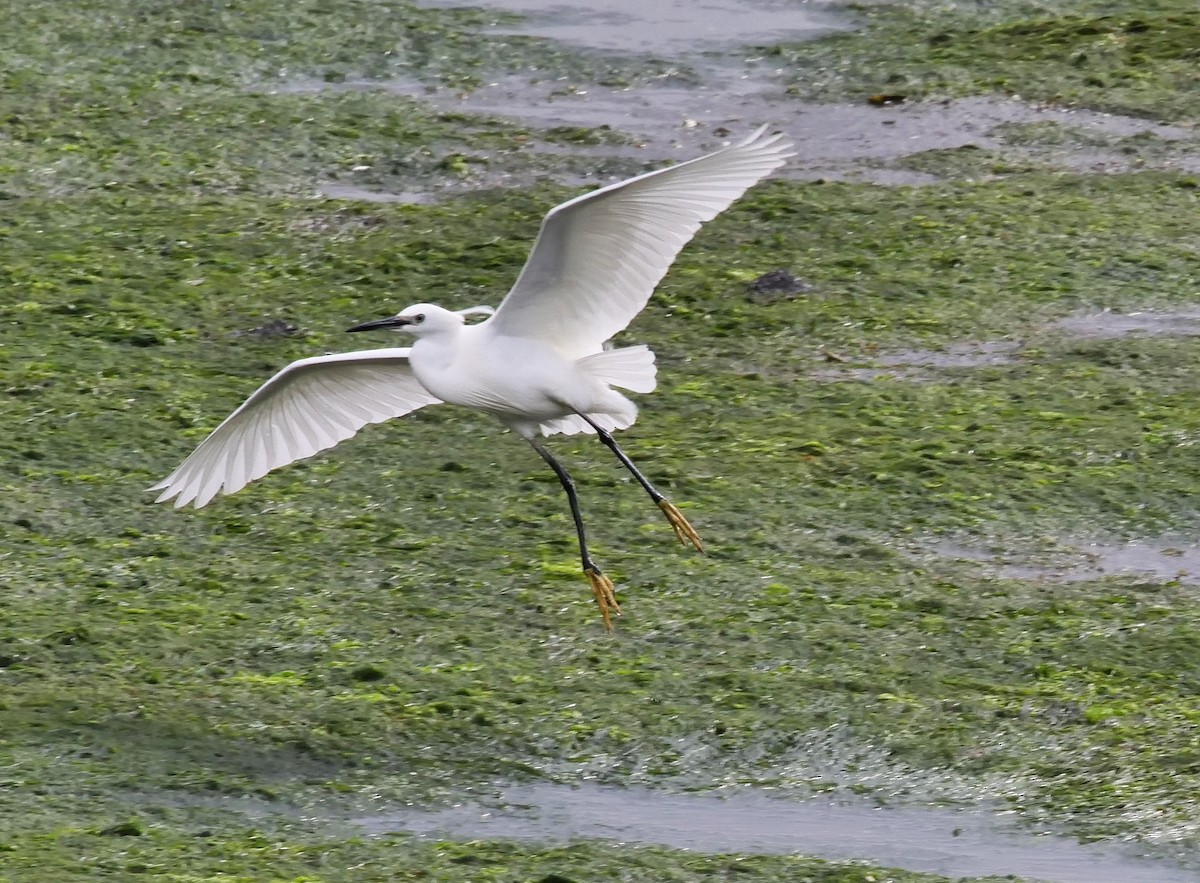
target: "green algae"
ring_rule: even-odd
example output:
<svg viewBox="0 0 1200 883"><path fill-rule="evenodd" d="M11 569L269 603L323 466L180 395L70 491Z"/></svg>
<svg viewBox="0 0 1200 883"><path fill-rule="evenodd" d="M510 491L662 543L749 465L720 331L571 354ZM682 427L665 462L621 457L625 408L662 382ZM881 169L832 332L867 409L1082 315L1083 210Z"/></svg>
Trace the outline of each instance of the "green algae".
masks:
<svg viewBox="0 0 1200 883"><path fill-rule="evenodd" d="M773 47L773 53L788 65L792 92L803 97L864 99L879 94L899 95L909 99L1000 93L1027 99L1163 119L1196 121L1200 116L1200 72L1196 62L1200 47L1200 15L1187 0L1167 0L1131 9L1122 4L1059 4L1031 11L1019 3L996 4L989 10L951 11L942 4L892 4L862 7L857 11L866 24L865 32L840 35L816 42Z"/></svg>
<svg viewBox="0 0 1200 883"><path fill-rule="evenodd" d="M1183 823L1195 786L1193 727L1198 609L1186 591L1121 579L1057 587L982 579L961 565L912 561L896 545L940 532L1151 531L1187 523L1200 477L1190 446L1200 428L1194 345L1172 338L1062 343L1039 327L1081 307L1179 304L1195 289L1189 212L1197 192L1178 178L1140 175L1096 181L1058 178L894 192L848 185L770 186L704 232L630 336L661 351L662 381L626 447L682 503L712 546L707 560L680 552L655 512L594 444L556 441L579 477L599 556L619 578L627 612L615 640L604 639L575 569L570 526L554 478L485 419L434 409L277 474L197 514L153 506L142 492L269 372L289 359L339 346L341 328L431 289L455 306L481 301L484 275L513 276L548 191L431 207L338 208L342 218L373 218L324 237L329 205L232 198L186 202L78 197L64 218L53 201L19 200L6 222L11 289L38 293L4 311L10 421L2 441L8 556L3 560L6 741L24 782L61 799L81 788L268 795L299 802L440 794L444 783L584 771L603 780L708 785L734 780L800 785L817 777L810 742L833 726L862 763L885 764L908 790L922 768L948 771L1031 814L1072 815L1079 831L1109 835L1130 830L1124 807L1137 804ZM963 332L1044 334L1034 356L925 382L806 382L817 350L956 341ZM818 285L819 294L766 307L753 303L731 274L771 269L782 254ZM272 338L244 334L268 317L287 319L304 333ZM680 738L703 745L704 766L676 750ZM927 269L939 242L949 258L935 277ZM1010 210L1037 199L1041 224ZM70 822L27 809L33 827ZM847 254L846 229L870 232ZM828 222L795 225L796 210ZM1045 286L1049 266L1072 273Z"/></svg>
<svg viewBox="0 0 1200 883"><path fill-rule="evenodd" d="M402 880L441 881L529 881L535 883L620 880L649 883L698 880L794 880L803 883L873 883L884 879L898 883L939 883L949 878L851 865L840 865L797 857L731 856L697 856L658 849L581 844L564 847L536 849L508 844L470 843L432 843L403 838L326 840L315 838L280 846L275 832L249 831L239 841L214 841L209 831L196 830L186 839L175 839L154 825L137 836L107 835L102 832L37 838L30 852L16 849L3 857L8 862L3 879L15 883L53 878L62 881L158 878L184 883L257 883L261 881L329 881L333 883L378 883ZM976 878L982 883L1000 878Z"/></svg>
<svg viewBox="0 0 1200 883"><path fill-rule="evenodd" d="M522 169L533 164L519 153L531 133L527 127L452 113L437 113L386 88L393 78L471 88L482 74L576 78L633 84L650 79L688 81L688 71L648 59L623 59L564 49L520 37L488 38L476 30L504 16L465 9L423 10L410 3L301 3L288 6L248 0L236 4L199 6L181 11L172 3L21 4L11 9L10 26L0 38L0 119L4 126L0 195L69 195L82 189L279 193L310 196L319 180L353 177L368 184L409 185L462 177L468 154L495 164L511 159ZM578 143L582 136L569 126L543 133L550 143Z"/></svg>
<svg viewBox="0 0 1200 883"><path fill-rule="evenodd" d="M874 870L783 858L721 858L583 844L566 850L328 836L338 817L384 801L439 801L499 780L544 776L697 788L744 781L791 790L865 787L886 798L991 800L1086 836L1195 837L1199 607L1191 589L1125 577L1065 585L991 578L969 565L920 554L930 537L964 533L1001 541L1093 532L1147 534L1191 524L1200 479L1196 344L1181 337L1067 340L1050 323L1078 311L1165 309L1195 303L1200 189L1189 175L1070 176L1023 172L1006 180L893 190L846 184L768 184L700 234L624 340L650 343L660 355L660 385L624 442L634 459L684 507L711 547L706 559L679 549L656 511L594 441L553 440L578 477L599 560L617 576L626 615L606 639L577 570L571 527L556 480L528 450L481 416L432 408L276 474L196 514L153 505L145 491L270 373L293 358L354 346L341 329L426 297L457 307L496 301L519 269L543 212L571 191L543 186L415 207L309 199L319 181L388 155L419 178L450 155L490 154L526 129L433 113L380 91L269 95L255 85L313 58L317 29L341 36L327 76L389 75L348 52L359 25L342 32L312 3L298 19L265 18L149 19L145 42L179 58L167 66L130 34L104 59L71 49L110 35L115 18L27 3L29 33L61 36L6 45L6 75L25 87L1 92L7 137L0 230L0 375L7 419L0 435L0 753L3 757L1 880L158 876L167 879L595 879L784 878L867 881ZM946 347L965 338L1025 340L1013 364L941 370L922 380L828 381L811 376L829 352L854 360L892 349ZM749 297L747 281L782 266L814 285L811 294L763 305ZM262 822L197 806L220 796L253 796L269 807ZM326 827L288 819L328 811Z"/></svg>
<svg viewBox="0 0 1200 883"><path fill-rule="evenodd" d="M1037 170L1037 165L1029 160L1015 161L1001 152L982 149L975 145L969 144L960 147L932 149L906 156L892 163L892 167L909 170L931 175L941 179L968 180L1010 175Z"/></svg>

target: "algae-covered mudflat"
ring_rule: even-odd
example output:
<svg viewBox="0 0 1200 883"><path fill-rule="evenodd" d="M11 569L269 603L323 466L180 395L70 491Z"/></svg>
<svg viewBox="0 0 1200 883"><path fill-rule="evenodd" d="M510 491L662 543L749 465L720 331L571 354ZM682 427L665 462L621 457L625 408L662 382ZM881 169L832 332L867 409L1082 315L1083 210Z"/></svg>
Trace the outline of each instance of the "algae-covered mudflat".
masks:
<svg viewBox="0 0 1200 883"><path fill-rule="evenodd" d="M0 38L0 526L0 881L786 880L923 882L980 874L975 865L920 863L920 812L990 819L1001 835L1078 846L1056 880L1192 880L1200 858L1200 534L1200 168L1197 16L1192 2L1001 2L970 11L917 1L830 10L842 28L822 38L660 57L583 48L524 34L506 14L392 2L78 2L5 3ZM477 414L433 407L269 477L196 513L153 504L146 491L272 371L300 356L370 345L342 330L421 299L458 307L497 302L518 271L544 211L580 188L701 152L761 121L783 123L803 147L792 171L760 187L700 233L622 341L654 347L661 381L622 444L687 513L709 546L706 558L679 547L657 511L594 439L551 439L578 479L598 558L616 579L625 614L606 637L578 566L570 519L556 479L521 441ZM654 837L653 802L709 793L893 814L913 847L872 852L864 823L861 853ZM459 805L489 819L577 785L579 800L625 793L647 836L582 816L585 831L536 817L515 840L436 815ZM900 149L888 134L942 109L945 138ZM844 149L821 145L805 119L858 119ZM506 111L489 115L469 102L504 82ZM798 280L782 290L751 283L780 269ZM720 88L744 75L756 86L722 103Z"/></svg>

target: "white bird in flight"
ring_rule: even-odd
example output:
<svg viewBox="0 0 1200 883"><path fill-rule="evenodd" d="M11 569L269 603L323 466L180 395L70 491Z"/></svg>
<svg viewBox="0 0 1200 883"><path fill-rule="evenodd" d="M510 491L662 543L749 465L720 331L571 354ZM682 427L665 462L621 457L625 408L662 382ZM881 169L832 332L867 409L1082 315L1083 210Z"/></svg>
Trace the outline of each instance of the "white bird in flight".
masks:
<svg viewBox="0 0 1200 883"><path fill-rule="evenodd" d="M765 125L741 142L707 155L601 188L560 204L546 215L535 244L515 284L497 309L478 307L455 311L422 302L389 318L357 325L348 331L394 329L415 337L412 347L376 349L300 359L279 371L218 426L174 472L150 490L162 490L157 500L203 507L219 493L231 494L274 469L311 456L352 436L363 426L403 416L425 406L446 402L490 413L531 444L555 472L567 494L578 537L582 568L593 590L606 628L611 631L610 613L620 613L612 581L591 559L573 479L540 441L538 435L596 433L663 511L681 543L703 550L699 536L681 512L635 467L610 434L635 422L637 406L613 387L646 394L656 386L654 355L646 345L606 349L607 342L636 318L680 251L699 229L793 155L792 143L780 134L767 134ZM465 315L487 313L487 320L467 325Z"/></svg>

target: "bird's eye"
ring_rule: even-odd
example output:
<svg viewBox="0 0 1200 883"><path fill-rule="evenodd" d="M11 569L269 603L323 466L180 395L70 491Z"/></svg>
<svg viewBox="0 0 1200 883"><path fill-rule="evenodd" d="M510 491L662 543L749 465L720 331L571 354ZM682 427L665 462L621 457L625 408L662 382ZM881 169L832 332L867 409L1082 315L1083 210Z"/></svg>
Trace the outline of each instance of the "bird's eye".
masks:
<svg viewBox="0 0 1200 883"><path fill-rule="evenodd" d="M419 324L425 321L425 314L418 314L413 317L413 324Z"/></svg>

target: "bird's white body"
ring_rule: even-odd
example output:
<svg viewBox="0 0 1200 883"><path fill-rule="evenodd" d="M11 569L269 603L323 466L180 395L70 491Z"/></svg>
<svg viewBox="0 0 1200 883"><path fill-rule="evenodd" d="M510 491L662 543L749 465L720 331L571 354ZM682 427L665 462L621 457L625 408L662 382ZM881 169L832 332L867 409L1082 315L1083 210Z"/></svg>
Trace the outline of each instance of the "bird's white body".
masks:
<svg viewBox="0 0 1200 883"><path fill-rule="evenodd" d="M636 417L636 405L609 385L613 383L647 393L654 388L653 354L645 347L604 350L577 359L560 351L549 341L497 334L487 321L474 325L465 324L461 315L430 304L421 304L404 311L426 316L409 356L413 374L423 387L440 400L490 413L527 439L542 433L586 431L587 423L568 420L577 415L589 416L607 429L626 428ZM615 380L604 371L606 367L631 365L634 370Z"/></svg>

